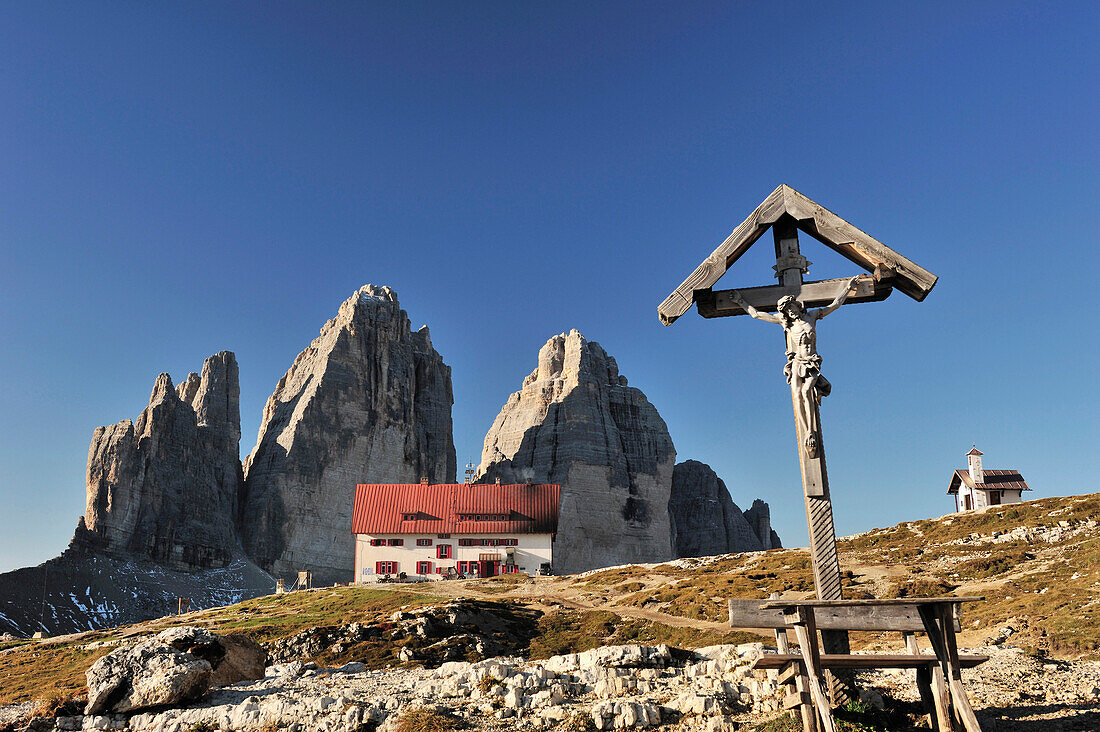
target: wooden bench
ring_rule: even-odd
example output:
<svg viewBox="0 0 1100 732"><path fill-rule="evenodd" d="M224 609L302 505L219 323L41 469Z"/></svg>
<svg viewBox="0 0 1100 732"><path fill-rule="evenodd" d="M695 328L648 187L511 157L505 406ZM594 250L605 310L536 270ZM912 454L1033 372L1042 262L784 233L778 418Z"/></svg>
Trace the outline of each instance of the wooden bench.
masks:
<svg viewBox="0 0 1100 732"><path fill-rule="evenodd" d="M769 600L733 599L729 600L729 624L735 628L774 630L778 654L763 654L752 665L758 669L780 669L779 684L795 686L785 699L784 708L801 718L804 732L835 731L822 683L826 672L861 669L913 669L930 726L942 732L953 732L956 720L970 732L981 732L962 688L959 669L975 667L988 659L984 656L958 656L953 637L960 627L957 611L958 603L981 598L915 598L911 601L899 600L836 601L784 600L773 594ZM899 654L821 654L818 645L817 630L874 631L899 632L903 636L907 652ZM935 655L921 653L915 637L918 632L927 633ZM798 637L800 653L791 653L788 631L794 631Z"/></svg>

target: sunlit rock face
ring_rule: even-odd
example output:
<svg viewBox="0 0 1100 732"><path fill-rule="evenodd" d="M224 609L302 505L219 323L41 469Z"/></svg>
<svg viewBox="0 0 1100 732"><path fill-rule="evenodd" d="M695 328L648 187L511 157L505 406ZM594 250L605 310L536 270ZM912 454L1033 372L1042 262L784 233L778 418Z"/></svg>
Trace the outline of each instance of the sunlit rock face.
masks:
<svg viewBox="0 0 1100 732"><path fill-rule="evenodd" d="M674 557L668 507L676 452L664 421L639 389L628 386L615 361L604 349L575 330L549 339L539 352L537 368L523 381L522 389L509 397L486 436L477 481L556 483L562 486L558 532L554 546L554 571L563 574L631 562L660 562Z"/></svg>
<svg viewBox="0 0 1100 732"><path fill-rule="evenodd" d="M298 571L312 571L314 584L351 581L354 569L353 538L350 532L355 486L359 483L415 483L425 476L432 482L454 482L456 467L451 411L453 400L450 369L433 347L426 325L414 333L393 289L367 284L342 304L335 318L325 323L316 339L298 355L265 405L257 443L246 461L240 525L245 549L253 560L276 576L289 579Z"/></svg>
<svg viewBox="0 0 1100 732"><path fill-rule="evenodd" d="M88 453L85 517L74 537L75 548L125 558L152 559L184 570L224 566L240 554L236 531L238 496L241 482L238 366L234 354L225 350L206 359L201 374L192 373L176 389L168 373L157 376L148 405L134 423L128 420L95 429Z"/></svg>

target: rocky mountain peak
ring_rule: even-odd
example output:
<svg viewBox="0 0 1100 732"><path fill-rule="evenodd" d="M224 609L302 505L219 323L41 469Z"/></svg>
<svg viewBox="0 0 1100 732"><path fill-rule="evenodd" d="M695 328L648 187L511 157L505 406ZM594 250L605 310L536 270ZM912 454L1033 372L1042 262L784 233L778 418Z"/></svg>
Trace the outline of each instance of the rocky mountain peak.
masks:
<svg viewBox="0 0 1100 732"><path fill-rule="evenodd" d="M435 482L453 482L456 469L451 412L453 401L450 369L433 347L426 327L414 333L393 289L368 284L351 295L292 364L265 405L257 442L245 463L245 487L242 503L241 533L247 552L264 568L286 578L301 570L313 571L315 583L344 582L352 579L354 543L348 531L356 483L418 482L423 475Z"/></svg>
<svg viewBox="0 0 1100 732"><path fill-rule="evenodd" d="M676 452L663 420L639 389L628 386L615 361L601 346L574 330L551 337L540 349L537 366L508 399L485 438L477 480L515 482L526 480L562 484L562 494L554 561L556 572L569 573L626 562L667 561L672 555L667 507Z"/></svg>
<svg viewBox="0 0 1100 732"><path fill-rule="evenodd" d="M205 360L199 380L189 377L176 389L169 374L161 373L155 380L148 405L133 423L129 419L96 429L88 453L86 515L74 538L74 546L101 550L113 556L154 559L187 569L226 565L238 551L235 530L237 499L240 483L239 446L239 388L237 364L233 353L224 351Z"/></svg>

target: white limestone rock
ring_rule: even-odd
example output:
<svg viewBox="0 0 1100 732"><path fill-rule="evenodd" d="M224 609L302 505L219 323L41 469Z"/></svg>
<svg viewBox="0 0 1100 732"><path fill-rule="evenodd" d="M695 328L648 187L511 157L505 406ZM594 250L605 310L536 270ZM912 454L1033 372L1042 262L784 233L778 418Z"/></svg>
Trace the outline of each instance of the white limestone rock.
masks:
<svg viewBox="0 0 1100 732"><path fill-rule="evenodd" d="M665 561L673 557L668 508L676 452L664 421L639 389L628 386L615 361L604 349L575 330L549 339L539 352L537 368L524 380L521 390L511 395L486 435L477 480L482 481L557 483L562 486L558 531L554 549L554 572L565 574L622 563Z"/></svg>
<svg viewBox="0 0 1100 732"><path fill-rule="evenodd" d="M243 545L254 561L274 575L288 579L299 570L312 570L315 585L350 581L354 568L353 538L349 532L355 487L359 483L414 483L427 476L431 482L454 482L456 466L451 411L453 401L450 369L432 346L427 326L414 333L393 289L366 285L345 301L281 379L265 407L256 445L246 460L241 522Z"/></svg>

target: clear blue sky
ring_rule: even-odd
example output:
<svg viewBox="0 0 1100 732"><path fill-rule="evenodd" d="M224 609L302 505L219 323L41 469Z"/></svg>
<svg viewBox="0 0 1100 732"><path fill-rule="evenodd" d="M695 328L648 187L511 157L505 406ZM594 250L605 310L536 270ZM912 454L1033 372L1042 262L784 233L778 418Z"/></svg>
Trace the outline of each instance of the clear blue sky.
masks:
<svg viewBox="0 0 1100 732"><path fill-rule="evenodd" d="M0 570L42 561L64 549L84 505L84 467L92 430L140 413L159 371L180 379L218 349L235 350L241 367L244 454L252 448L264 401L292 360L356 287L369 282L393 286L415 324L429 323L435 345L453 369L458 464L478 460L485 431L548 337L573 327L605 346L666 419L680 457L711 463L744 509L757 495L771 502L775 525L790 546L806 543L790 400L782 377L783 345L778 328L744 318L704 321L692 312L668 329L658 324L655 306L779 183L790 184L940 276L939 285L922 305L898 294L885 303L847 306L820 326L820 348L833 390L822 411L839 532L847 533L948 512L947 480L973 442L985 452L986 467L1018 467L1040 496L1098 491L1097 365L1100 359L1095 308L1100 147L1100 5L1093 3L275 3L7 2L0 12ZM721 281L721 287L768 283L770 236ZM804 236L813 279L856 272L841 258Z"/></svg>

